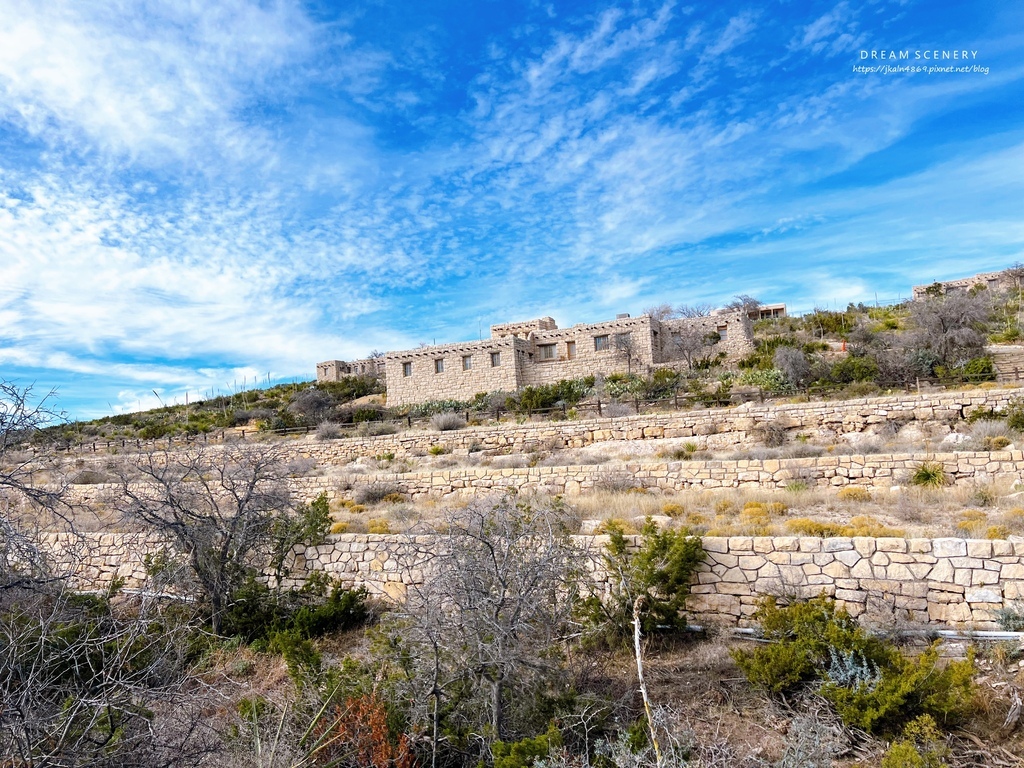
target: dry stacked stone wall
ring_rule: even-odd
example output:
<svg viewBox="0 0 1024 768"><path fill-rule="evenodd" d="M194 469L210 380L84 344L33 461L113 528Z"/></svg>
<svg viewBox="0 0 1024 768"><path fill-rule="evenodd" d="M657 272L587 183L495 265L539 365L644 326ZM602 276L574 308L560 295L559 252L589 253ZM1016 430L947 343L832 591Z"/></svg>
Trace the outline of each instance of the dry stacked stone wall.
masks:
<svg viewBox="0 0 1024 768"><path fill-rule="evenodd" d="M941 539L764 537L703 538L706 556L696 575L688 605L697 621L727 625L749 625L758 600L765 595L796 596L831 595L854 616L876 621L890 620L979 629L997 629L996 612L1024 598L1024 541ZM287 585L299 585L311 572L322 571L351 586L363 586L378 597L400 601L408 585L423 579L422 564L430 558L433 536L349 534L333 536L323 545L296 547ZM116 577L129 588L146 588L145 559L160 549L161 541L151 538L107 534L88 538L52 535L48 542L56 569L73 574L77 589L103 589ZM608 581L599 555L608 537L575 537L599 587Z"/></svg>

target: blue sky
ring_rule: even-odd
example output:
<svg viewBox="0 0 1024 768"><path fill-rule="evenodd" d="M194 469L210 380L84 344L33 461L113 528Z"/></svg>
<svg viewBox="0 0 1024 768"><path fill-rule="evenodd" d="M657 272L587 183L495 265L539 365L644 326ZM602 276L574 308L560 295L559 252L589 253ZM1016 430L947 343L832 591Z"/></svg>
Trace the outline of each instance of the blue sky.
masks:
<svg viewBox="0 0 1024 768"><path fill-rule="evenodd" d="M562 324L600 320L660 303L721 303L742 292L802 309L905 295L915 283L1005 267L1024 256L1024 4L911 0L719 2L346 2L0 0L0 377L60 390L60 404L75 416L103 415L168 402L262 381L312 378L317 361L478 337L492 323L552 315ZM971 72L855 72L855 66L876 64L979 67ZM914 60L918 52L968 51L968 60ZM909 51L908 61L871 61L870 51Z"/></svg>

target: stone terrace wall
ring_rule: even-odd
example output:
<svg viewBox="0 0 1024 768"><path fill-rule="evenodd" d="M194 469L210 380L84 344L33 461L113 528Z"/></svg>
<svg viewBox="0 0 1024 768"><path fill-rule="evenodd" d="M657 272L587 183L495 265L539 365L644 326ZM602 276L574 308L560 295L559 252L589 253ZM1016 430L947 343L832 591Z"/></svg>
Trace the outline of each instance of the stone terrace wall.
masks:
<svg viewBox="0 0 1024 768"><path fill-rule="evenodd" d="M397 458L425 454L433 445L442 445L455 454L467 454L471 449L504 452L527 452L539 449L575 448L611 440L637 440L667 438L692 438L714 450L748 445L757 438L758 427L767 422L783 425L790 431L836 436L864 432L887 423L936 422L956 423L977 409L1004 410L1011 399L1021 395L1021 389L1007 388L892 396L812 403L749 403L733 408L722 408L575 421L492 425L447 432L413 430L392 435L320 441L312 437L274 443L290 459L312 459L323 465L343 464L360 457L393 453ZM105 454L80 456L85 463L109 461ZM217 450L220 446L210 445L209 450Z"/></svg>
<svg viewBox="0 0 1024 768"><path fill-rule="evenodd" d="M836 435L861 432L888 422L957 422L976 409L1004 409L1011 398L1021 395L1020 389L993 389L808 403L758 404L750 403L734 408L723 408L576 421L494 425L446 432L414 431L371 438L322 441L307 439L283 445L296 458L312 458L323 464L345 463L361 456L372 456L390 452L399 457L425 453L432 445L441 445L458 454L474 449L525 452L542 448L576 448L603 441L697 437L712 449L748 445L756 436L758 427L767 422L775 422L793 431L816 431Z"/></svg>
<svg viewBox="0 0 1024 768"><path fill-rule="evenodd" d="M843 487L853 485L885 489L908 484L909 476L924 462L941 465L950 483L957 485L998 481L1014 483L1024 480L1024 450L918 454L872 454L760 460L662 461L517 468L465 467L408 473L378 473L341 477L317 476L288 478L289 487L297 500L308 501L325 491L331 500L350 496L347 486L356 487L373 483L387 483L413 499L471 496L513 488L517 491L574 495L599 489L611 479L619 486L628 474L637 486L669 493L693 489L711 490L737 488L782 489L796 480L811 486ZM120 490L116 484L71 485L69 499L82 504L102 503L107 496Z"/></svg>
<svg viewBox="0 0 1024 768"><path fill-rule="evenodd" d="M928 624L984 629L996 628L995 612L1024 598L1024 542L946 539L756 537L706 538L702 541L707 555L696 576L688 606L699 622L747 626L759 598L768 595L813 596L823 591L834 598L854 616L898 618ZM433 543L433 536L347 534L334 536L325 545L296 548L290 583L297 584L313 571L323 571L351 586L365 586L373 595L400 600L407 586L423 578L422 564ZM76 585L83 589L103 588L116 576L125 579L129 588L145 586L144 556L160 548L157 539L132 539L110 534L94 537L85 548L66 537L50 537L59 562L76 573ZM576 537L599 586L608 580L598 555L608 537Z"/></svg>

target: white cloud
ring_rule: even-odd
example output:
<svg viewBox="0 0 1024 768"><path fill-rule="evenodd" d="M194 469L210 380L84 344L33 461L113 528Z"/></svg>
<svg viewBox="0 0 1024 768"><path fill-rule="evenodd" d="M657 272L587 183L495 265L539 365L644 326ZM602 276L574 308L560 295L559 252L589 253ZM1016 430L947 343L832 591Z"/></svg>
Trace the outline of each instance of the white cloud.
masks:
<svg viewBox="0 0 1024 768"><path fill-rule="evenodd" d="M288 64L310 55L313 28L298 6L284 0L265 4L236 0L230 2L193 4L159 0L131 4L84 0L39 3L32 0L7 0L0 18L0 91L4 118L18 122L30 133L64 145L69 140L154 162L168 154L178 160L208 154L211 142L218 151L239 158L268 151L269 135L241 120L236 111L245 106L251 88L263 88Z"/></svg>

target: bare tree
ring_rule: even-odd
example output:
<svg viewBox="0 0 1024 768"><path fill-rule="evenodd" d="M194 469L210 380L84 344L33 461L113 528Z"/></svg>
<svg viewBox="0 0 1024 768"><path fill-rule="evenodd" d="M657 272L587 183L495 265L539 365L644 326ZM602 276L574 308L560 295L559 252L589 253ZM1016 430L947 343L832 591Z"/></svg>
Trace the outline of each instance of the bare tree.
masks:
<svg viewBox="0 0 1024 768"><path fill-rule="evenodd" d="M984 353L987 325L992 313L992 303L987 291L981 291L976 294L957 292L913 302L911 306L911 320L913 330L909 337L909 343L912 350L929 354L937 364L955 368Z"/></svg>
<svg viewBox="0 0 1024 768"><path fill-rule="evenodd" d="M120 476L120 496L117 503L127 519L142 523L168 538L179 556L184 559L200 590L209 601L213 631L219 633L222 628L222 615L233 593L253 568L265 565L271 553L275 522L290 513L290 499L283 480L284 472L280 452L265 445L248 446L230 445L217 452L201 447L175 451L145 453L126 461Z"/></svg>
<svg viewBox="0 0 1024 768"><path fill-rule="evenodd" d="M417 717L429 730L436 758L444 720L482 740L503 739L514 730L529 698L530 684L543 680L549 688L562 664L565 640L576 632L572 620L574 602L583 581L576 570L583 554L571 543L560 510L533 506L509 497L479 501L447 517L445 534L430 545L432 552L423 581L410 589L406 605L392 631L407 664L413 699L421 704Z"/></svg>
<svg viewBox="0 0 1024 768"><path fill-rule="evenodd" d="M613 348L617 357L625 361L627 365L627 373L632 373L632 368L634 363L638 364L642 362L641 351L638 343L631 332L616 333L613 338Z"/></svg>
<svg viewBox="0 0 1024 768"><path fill-rule="evenodd" d="M708 360L709 353L720 338L717 333L708 331L700 326L686 324L674 329L673 328L668 346L668 353L671 358L683 360L691 371Z"/></svg>
<svg viewBox="0 0 1024 768"><path fill-rule="evenodd" d="M800 386L807 383L811 374L811 366L805 354L798 348L787 346L781 346L776 349L773 358L774 367L782 371L788 381L795 386Z"/></svg>
<svg viewBox="0 0 1024 768"><path fill-rule="evenodd" d="M651 318L660 322L676 317L675 311L671 305L667 304L662 304L649 307L643 310L643 314L651 317Z"/></svg>
<svg viewBox="0 0 1024 768"><path fill-rule="evenodd" d="M710 316L715 309L714 305L707 303L699 303L695 304L683 304L677 307L676 311L676 315L681 318L686 318L690 319Z"/></svg>
<svg viewBox="0 0 1024 768"><path fill-rule="evenodd" d="M726 304L725 308L731 310L741 311L748 315L757 311L762 306L762 302L758 299L750 295L742 294L734 297L734 300Z"/></svg>

